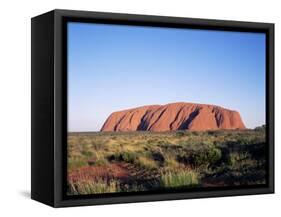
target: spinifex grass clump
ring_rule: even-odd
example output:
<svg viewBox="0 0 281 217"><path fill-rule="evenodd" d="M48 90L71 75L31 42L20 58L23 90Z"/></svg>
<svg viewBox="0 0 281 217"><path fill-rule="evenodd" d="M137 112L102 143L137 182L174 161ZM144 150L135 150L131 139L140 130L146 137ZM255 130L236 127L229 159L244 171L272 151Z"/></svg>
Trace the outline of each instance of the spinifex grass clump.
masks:
<svg viewBox="0 0 281 217"><path fill-rule="evenodd" d="M95 180L82 180L74 183L72 182L69 183L69 194L75 195L84 194L89 194L106 193L110 193L119 192L120 190L120 183L116 180L110 180L99 179Z"/></svg>
<svg viewBox="0 0 281 217"><path fill-rule="evenodd" d="M168 171L166 172L162 175L161 176L160 182L162 187L171 188L187 187L191 187L199 184L199 177L197 172L190 170L177 170L175 171Z"/></svg>

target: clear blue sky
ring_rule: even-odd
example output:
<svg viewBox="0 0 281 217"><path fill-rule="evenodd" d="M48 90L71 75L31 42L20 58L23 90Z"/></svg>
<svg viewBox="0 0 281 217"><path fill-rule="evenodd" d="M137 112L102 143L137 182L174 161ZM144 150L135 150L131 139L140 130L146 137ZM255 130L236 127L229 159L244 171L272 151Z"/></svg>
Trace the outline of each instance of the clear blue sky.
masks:
<svg viewBox="0 0 281 217"><path fill-rule="evenodd" d="M68 24L68 131L99 131L108 116L114 111L151 104L165 104L175 102L190 102L219 105L231 109L239 111L246 126L250 128L265 124L265 33L248 33L204 30L195 30L117 25L76 23L72 22Z"/></svg>

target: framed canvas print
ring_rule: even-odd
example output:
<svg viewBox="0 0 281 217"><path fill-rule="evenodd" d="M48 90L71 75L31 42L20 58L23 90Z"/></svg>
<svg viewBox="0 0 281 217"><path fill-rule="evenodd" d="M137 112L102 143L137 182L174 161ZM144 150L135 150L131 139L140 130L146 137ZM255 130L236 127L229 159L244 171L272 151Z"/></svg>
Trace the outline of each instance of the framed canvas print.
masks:
<svg viewBox="0 0 281 217"><path fill-rule="evenodd" d="M243 22L152 16L61 10L55 10L32 19L32 198L36 200L55 207L195 198L274 193L274 24L265 23Z"/></svg>

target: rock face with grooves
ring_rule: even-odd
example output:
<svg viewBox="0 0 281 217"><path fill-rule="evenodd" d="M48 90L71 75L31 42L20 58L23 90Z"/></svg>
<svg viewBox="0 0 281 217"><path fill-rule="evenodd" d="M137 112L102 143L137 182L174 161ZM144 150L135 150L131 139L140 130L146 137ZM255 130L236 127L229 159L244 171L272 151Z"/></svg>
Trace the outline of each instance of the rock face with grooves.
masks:
<svg viewBox="0 0 281 217"><path fill-rule="evenodd" d="M181 130L203 131L208 130L231 129L245 129L245 126L238 112L220 107L220 106L189 103L170 103L172 104L160 105L152 105L146 106L114 112L108 117L101 130L102 131L150 131L157 132Z"/></svg>

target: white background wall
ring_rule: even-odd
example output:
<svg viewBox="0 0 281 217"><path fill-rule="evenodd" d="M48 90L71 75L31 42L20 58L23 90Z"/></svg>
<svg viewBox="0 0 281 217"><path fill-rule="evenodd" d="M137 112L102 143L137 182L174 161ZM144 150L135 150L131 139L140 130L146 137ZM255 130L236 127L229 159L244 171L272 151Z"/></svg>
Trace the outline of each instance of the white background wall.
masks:
<svg viewBox="0 0 281 217"><path fill-rule="evenodd" d="M139 216L199 216L203 215L212 216L256 216L268 216L280 212L280 167L281 161L280 150L281 134L277 134L281 129L281 122L280 117L281 103L279 99L281 77L279 73L280 69L280 56L281 18L279 1L269 0L262 1L258 0L209 0L205 1L173 0L168 1L160 0L103 0L99 1L91 0L47 0L43 1L35 0L13 0L7 1L1 1L0 26L0 115L0 216L17 216L21 215L38 216ZM114 205L76 208L53 209L29 199L30 193L30 18L55 8L113 12L190 17L265 22L272 22L276 24L275 45L276 53L276 133L276 194L272 195L246 196L219 198L146 203Z"/></svg>

